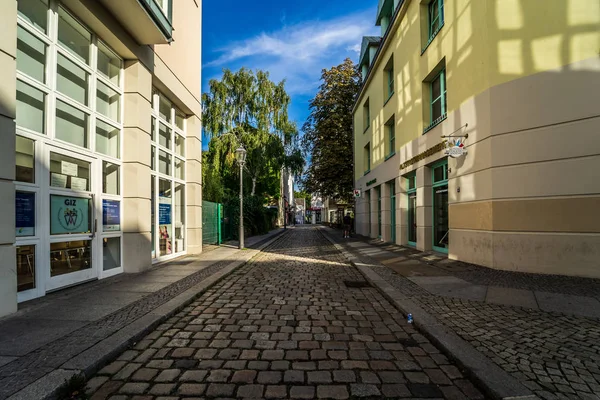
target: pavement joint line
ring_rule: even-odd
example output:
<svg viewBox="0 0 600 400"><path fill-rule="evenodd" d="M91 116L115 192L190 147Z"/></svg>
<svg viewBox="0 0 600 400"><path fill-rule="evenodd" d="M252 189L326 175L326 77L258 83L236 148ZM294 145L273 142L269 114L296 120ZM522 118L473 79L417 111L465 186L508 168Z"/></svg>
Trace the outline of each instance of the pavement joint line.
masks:
<svg viewBox="0 0 600 400"><path fill-rule="evenodd" d="M251 264L265 249L284 237L291 231L283 230L274 234L272 238L266 240L255 249L245 248L233 254L240 257L232 261L228 265L150 311L143 316L133 321L116 332L63 363L61 366L22 388L9 396L7 400L48 400L54 398L58 389L69 379L73 376L82 373L87 377L90 377L113 359L168 319L186 307L216 284L246 264Z"/></svg>
<svg viewBox="0 0 600 400"><path fill-rule="evenodd" d="M457 335L453 331L424 310L414 302L379 276L370 266L386 267L382 264L367 264L358 262L358 258L348 250L348 246L337 243L325 229L319 227L318 231L342 253L354 267L358 269L373 286L377 289L397 308L405 315L412 312L413 318L417 317L414 323L417 327L447 354L469 373L474 380L479 383L486 392L495 399L510 400L528 400L539 399L515 378L478 351L470 344Z"/></svg>

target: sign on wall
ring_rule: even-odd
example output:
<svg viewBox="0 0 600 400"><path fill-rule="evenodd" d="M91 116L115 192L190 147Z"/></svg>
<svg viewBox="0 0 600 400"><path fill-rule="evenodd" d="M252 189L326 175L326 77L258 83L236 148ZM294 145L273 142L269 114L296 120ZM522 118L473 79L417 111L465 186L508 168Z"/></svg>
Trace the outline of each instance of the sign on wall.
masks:
<svg viewBox="0 0 600 400"><path fill-rule="evenodd" d="M447 148L446 146L445 154L453 158L457 158L467 154L467 151L462 140L460 139L450 139L447 143Z"/></svg>
<svg viewBox="0 0 600 400"><path fill-rule="evenodd" d="M354 189L354 197L359 198L361 197L361 193L360 189Z"/></svg>
<svg viewBox="0 0 600 400"><path fill-rule="evenodd" d="M103 200L103 232L117 231L121 231L120 224L120 201L114 200Z"/></svg>
<svg viewBox="0 0 600 400"><path fill-rule="evenodd" d="M50 232L52 235L65 234L87 233L91 232L91 221L89 216L90 206L90 198L73 197L69 196L51 195L50 200Z"/></svg>
<svg viewBox="0 0 600 400"><path fill-rule="evenodd" d="M35 236L35 193L27 192L16 192L15 197L16 233L16 237Z"/></svg>

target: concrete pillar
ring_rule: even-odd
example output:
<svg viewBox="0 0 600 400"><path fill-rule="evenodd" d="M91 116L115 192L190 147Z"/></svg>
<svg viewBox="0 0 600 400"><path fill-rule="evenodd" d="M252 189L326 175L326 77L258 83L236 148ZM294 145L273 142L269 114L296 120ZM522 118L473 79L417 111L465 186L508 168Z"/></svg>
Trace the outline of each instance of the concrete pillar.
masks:
<svg viewBox="0 0 600 400"><path fill-rule="evenodd" d="M396 243L400 245L408 245L408 181L405 177L398 177L396 181Z"/></svg>
<svg viewBox="0 0 600 400"><path fill-rule="evenodd" d="M17 5L15 0L3 2L0 14L0 78L0 131L0 201L3 205L0 211L0 265L0 317L13 313L17 311L17 285L15 239L15 189L14 185L15 173L15 134L16 130L14 120L16 116L16 38L17 30L16 25Z"/></svg>
<svg viewBox="0 0 600 400"><path fill-rule="evenodd" d="M391 206L390 187L387 182L380 186L381 190L382 199L381 203L382 211L381 209L382 221L382 240L385 242L391 242Z"/></svg>
<svg viewBox="0 0 600 400"><path fill-rule="evenodd" d="M371 206L371 216L370 220L371 224L370 235L371 238L378 238L378 193L377 188L372 188L370 192L371 192L370 202Z"/></svg>
<svg viewBox="0 0 600 400"><path fill-rule="evenodd" d="M417 202L417 249L423 251L427 251L432 249L433 232L432 201L432 180L431 169L428 167L422 167L416 170Z"/></svg>
<svg viewBox="0 0 600 400"><path fill-rule="evenodd" d="M201 125L200 119L195 115L188 118L186 122L186 214L187 221L186 234L187 250L188 254L196 254L202 252L202 166L201 162L202 158Z"/></svg>
<svg viewBox="0 0 600 400"><path fill-rule="evenodd" d="M151 267L151 256L152 245L151 230L151 169L150 165L151 157L151 112L152 74L138 61L125 61L124 121L123 173L123 213L124 219L122 224L123 234L123 260L125 272L139 272Z"/></svg>
<svg viewBox="0 0 600 400"><path fill-rule="evenodd" d="M357 199L356 213L355 217L356 223L355 222L356 227L355 228L357 233L364 236L369 236L369 215L368 211L369 203L369 198L368 191L361 192L361 197Z"/></svg>

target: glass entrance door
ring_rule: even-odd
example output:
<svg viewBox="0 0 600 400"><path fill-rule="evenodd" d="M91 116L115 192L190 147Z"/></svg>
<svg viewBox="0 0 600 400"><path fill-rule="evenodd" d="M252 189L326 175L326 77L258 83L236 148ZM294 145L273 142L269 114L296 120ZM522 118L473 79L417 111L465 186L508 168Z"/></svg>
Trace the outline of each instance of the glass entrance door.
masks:
<svg viewBox="0 0 600 400"><path fill-rule="evenodd" d="M390 207L391 239L392 243L396 243L396 205L395 186L395 182L391 181L389 184L390 196Z"/></svg>
<svg viewBox="0 0 600 400"><path fill-rule="evenodd" d="M98 277L97 259L99 254L96 237L98 214L98 206L95 200L93 182L97 182L97 160L72 153L58 148L50 147L48 154L49 164L48 185L43 196L48 201L47 227L48 231L46 253L43 258L43 265L47 266L46 290L52 290L93 279Z"/></svg>
<svg viewBox="0 0 600 400"><path fill-rule="evenodd" d="M408 244L416 247L417 235L417 200L416 191L408 194Z"/></svg>
<svg viewBox="0 0 600 400"><path fill-rule="evenodd" d="M433 173L433 241L432 245L434 250L446 253L448 252L449 239L448 210L448 169L447 160L444 161L432 167Z"/></svg>

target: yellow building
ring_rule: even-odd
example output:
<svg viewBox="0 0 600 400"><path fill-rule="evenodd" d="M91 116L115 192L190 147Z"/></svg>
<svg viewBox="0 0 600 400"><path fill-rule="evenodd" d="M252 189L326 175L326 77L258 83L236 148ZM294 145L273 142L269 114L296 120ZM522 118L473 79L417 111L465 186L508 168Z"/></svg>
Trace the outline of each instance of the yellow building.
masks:
<svg viewBox="0 0 600 400"><path fill-rule="evenodd" d="M356 226L358 233L423 250L446 252L450 258L504 270L600 277L600 1L591 0L380 0L376 21L383 37L364 37L360 60L364 83L354 109L355 186L363 192L356 206Z"/></svg>
<svg viewBox="0 0 600 400"><path fill-rule="evenodd" d="M17 304L65 287L129 272L139 272L152 267L153 263L202 251L201 138L201 0L0 0L0 203L0 317L17 310Z"/></svg>

